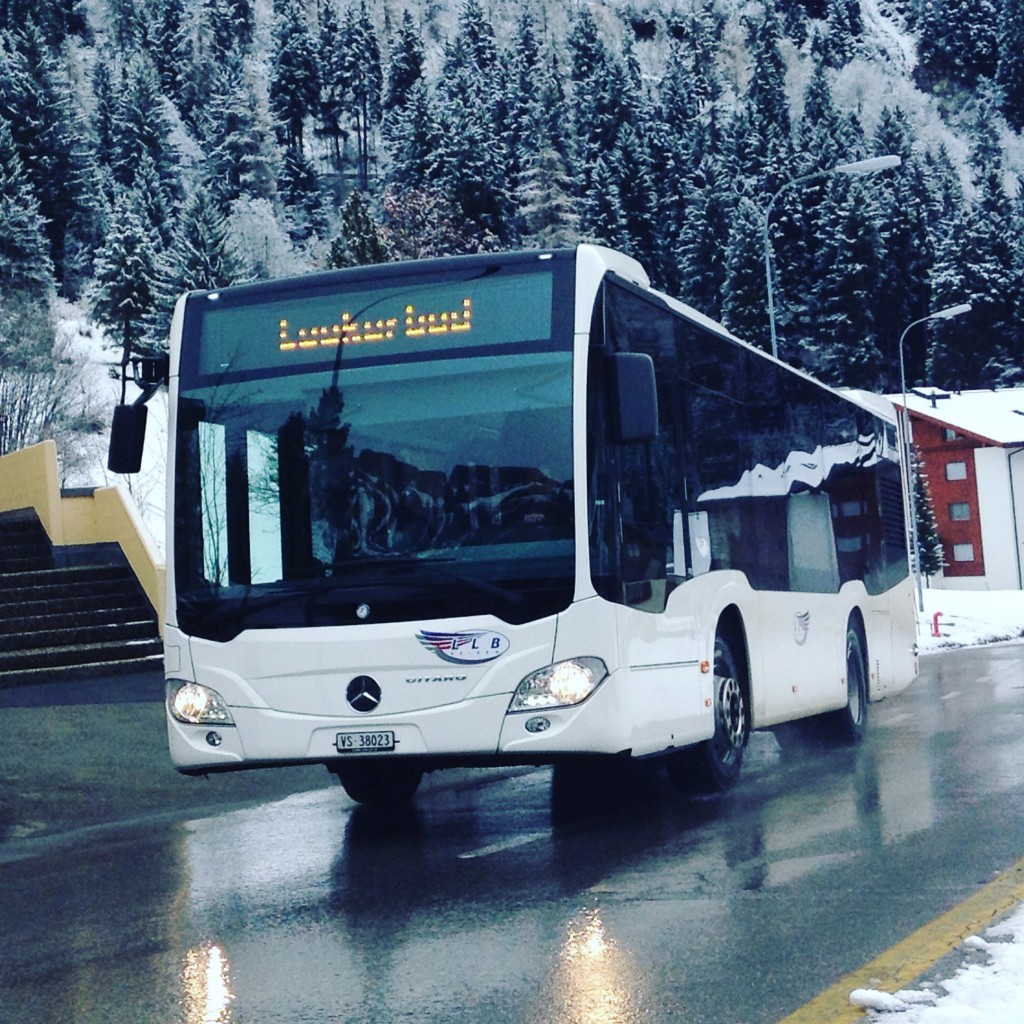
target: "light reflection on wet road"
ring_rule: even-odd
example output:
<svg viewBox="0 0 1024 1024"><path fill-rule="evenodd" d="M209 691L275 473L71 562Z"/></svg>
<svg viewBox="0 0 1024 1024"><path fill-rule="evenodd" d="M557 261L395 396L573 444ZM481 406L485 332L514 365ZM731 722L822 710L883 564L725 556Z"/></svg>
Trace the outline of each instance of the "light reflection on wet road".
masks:
<svg viewBox="0 0 1024 1024"><path fill-rule="evenodd" d="M636 1024L640 1021L739 1024L774 1021L972 891L1024 852L1024 647L1010 646L928 658L923 678L904 696L873 707L869 740L857 751L792 749L767 735L757 737L739 790L722 801L684 801L651 766L634 771L624 788L570 814L553 798L548 770L432 775L412 812L384 821L350 804L339 789L301 794L276 803L175 826L112 835L53 854L0 864L0 1020L17 1023L129 1021L138 1024L286 1024L313 1021L505 1024Z"/></svg>

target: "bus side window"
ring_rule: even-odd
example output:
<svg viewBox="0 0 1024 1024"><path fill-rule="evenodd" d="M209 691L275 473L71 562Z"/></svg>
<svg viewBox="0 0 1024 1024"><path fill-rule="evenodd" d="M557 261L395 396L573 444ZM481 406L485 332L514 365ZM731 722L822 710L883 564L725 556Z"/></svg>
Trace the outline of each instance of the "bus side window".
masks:
<svg viewBox="0 0 1024 1024"><path fill-rule="evenodd" d="M648 605L653 600L660 604L659 611L664 607L664 583L667 573L667 562L670 539L664 526L664 516L660 507L659 490L652 468L651 445L647 443L636 443L621 447L619 462L619 511L621 530L621 569L626 603L633 605ZM656 594L654 584L661 584Z"/></svg>
<svg viewBox="0 0 1024 1024"><path fill-rule="evenodd" d="M712 566L710 525L707 511L685 512L678 509L673 511L672 562L669 568L670 574L679 577L697 576L709 572Z"/></svg>
<svg viewBox="0 0 1024 1024"><path fill-rule="evenodd" d="M671 523L671 460L666 461L664 446L670 435L655 422L660 398L650 386L650 371L653 363L657 386L657 352L648 351L642 340L654 330L665 312L610 284L605 291L604 316L595 321L594 344L590 354L589 425L591 571L596 590L608 600L654 612L664 610L672 542ZM646 394L639 407L631 409L622 386L624 370L634 383L640 382ZM601 342L613 342L613 350Z"/></svg>

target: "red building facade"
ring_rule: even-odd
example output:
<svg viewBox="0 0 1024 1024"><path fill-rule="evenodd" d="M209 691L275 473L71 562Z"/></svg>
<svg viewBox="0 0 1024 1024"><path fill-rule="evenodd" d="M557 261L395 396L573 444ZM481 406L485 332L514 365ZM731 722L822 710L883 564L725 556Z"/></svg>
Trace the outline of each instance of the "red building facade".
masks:
<svg viewBox="0 0 1024 1024"><path fill-rule="evenodd" d="M975 450L990 443L913 412L911 416L914 445L923 464L934 509L945 560L944 576L949 577L985 576Z"/></svg>

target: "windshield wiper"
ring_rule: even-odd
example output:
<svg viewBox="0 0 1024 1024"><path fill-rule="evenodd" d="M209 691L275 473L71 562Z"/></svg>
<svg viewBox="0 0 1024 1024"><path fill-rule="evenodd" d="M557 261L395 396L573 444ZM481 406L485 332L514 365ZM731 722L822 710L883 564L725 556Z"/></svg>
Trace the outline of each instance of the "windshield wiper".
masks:
<svg viewBox="0 0 1024 1024"><path fill-rule="evenodd" d="M524 595L504 588L484 580L477 579L463 574L454 573L445 569L441 569L439 574L446 578L467 586L471 589L489 596L498 598L506 602L512 608L520 608L526 602Z"/></svg>
<svg viewBox="0 0 1024 1024"><path fill-rule="evenodd" d="M525 602L525 596L506 589L496 584L461 573L454 572L442 566L458 561L454 557L380 556L353 560L329 566L332 570L341 569L344 575L350 570L357 568L379 567L385 570L396 569L437 570L437 576L458 583L486 596L498 599L510 608L519 609ZM409 583L421 589L429 585L429 580L410 578Z"/></svg>
<svg viewBox="0 0 1024 1024"><path fill-rule="evenodd" d="M381 554L364 556L326 564L325 568L333 572L345 572L352 570L381 567L386 568L404 568L428 566L455 561L454 557L429 557L410 555L389 555Z"/></svg>

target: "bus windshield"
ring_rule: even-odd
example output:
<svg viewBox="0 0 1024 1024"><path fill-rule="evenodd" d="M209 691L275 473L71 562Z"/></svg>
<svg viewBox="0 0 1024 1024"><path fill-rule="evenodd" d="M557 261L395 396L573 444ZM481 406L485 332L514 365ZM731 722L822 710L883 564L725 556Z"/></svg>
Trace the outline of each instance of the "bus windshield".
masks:
<svg viewBox="0 0 1024 1024"><path fill-rule="evenodd" d="M185 312L178 397L174 543L178 625L192 635L223 641L246 629L380 622L490 613L514 623L550 614L569 605L574 578L571 398L572 392L572 331L557 311L554 269L524 271L518 264L452 280L395 280L345 289L308 286L266 287L261 292L191 297Z"/></svg>

